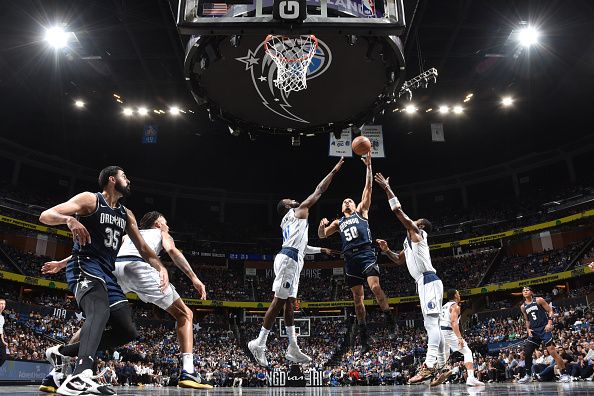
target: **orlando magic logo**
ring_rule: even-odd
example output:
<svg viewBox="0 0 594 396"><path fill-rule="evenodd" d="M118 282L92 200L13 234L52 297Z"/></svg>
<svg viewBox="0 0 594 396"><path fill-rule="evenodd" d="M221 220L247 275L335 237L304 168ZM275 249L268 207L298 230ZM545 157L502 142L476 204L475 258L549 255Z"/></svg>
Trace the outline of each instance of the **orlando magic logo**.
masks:
<svg viewBox="0 0 594 396"><path fill-rule="evenodd" d="M276 79L277 67L272 59L265 50L263 41L255 50L249 49L247 56L236 58L237 61L242 62L245 66L245 70L250 72L251 78L255 89L262 100L262 104L272 112L280 116L293 121L305 123L309 122L293 112L292 106L289 101L289 94L275 86L274 80ZM318 39L318 46L308 67L306 78L307 82L318 77L327 71L332 61L332 54L327 44Z"/></svg>

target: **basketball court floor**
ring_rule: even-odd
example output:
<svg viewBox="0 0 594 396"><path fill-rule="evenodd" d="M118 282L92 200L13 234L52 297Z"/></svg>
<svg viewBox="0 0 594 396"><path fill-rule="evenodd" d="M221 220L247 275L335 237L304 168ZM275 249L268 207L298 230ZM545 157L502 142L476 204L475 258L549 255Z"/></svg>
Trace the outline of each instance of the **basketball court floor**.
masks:
<svg viewBox="0 0 594 396"><path fill-rule="evenodd" d="M345 387L333 388L327 387L311 388L216 388L209 390L191 390L171 387L165 388L120 387L116 388L118 395L145 395L160 396L177 395L181 396L202 394L217 395L235 395L248 396L252 395L289 396L303 395L308 396L332 396L337 395L356 396L389 394L417 396L426 395L476 395L487 396L536 395L541 396L564 395L578 396L594 394L594 382L576 382L574 383L535 383L528 385L524 385L508 383L496 384L488 384L483 387L472 388L465 385L443 385L430 388L425 385L417 385L358 387ZM0 388L0 394L6 394L22 396L33 395L37 396L45 394L36 390L38 386L5 386Z"/></svg>

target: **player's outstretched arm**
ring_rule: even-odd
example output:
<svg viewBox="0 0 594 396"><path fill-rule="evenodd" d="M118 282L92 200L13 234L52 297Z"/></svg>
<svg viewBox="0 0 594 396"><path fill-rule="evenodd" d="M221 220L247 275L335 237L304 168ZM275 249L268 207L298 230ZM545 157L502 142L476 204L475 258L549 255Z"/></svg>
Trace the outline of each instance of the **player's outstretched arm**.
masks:
<svg viewBox="0 0 594 396"><path fill-rule="evenodd" d="M554 313L553 309L550 304L548 304L546 300L541 297L537 297L536 300L537 304L543 307L543 308L547 313L548 318L548 322L546 326L545 327L545 331L552 331L553 327L553 321Z"/></svg>
<svg viewBox="0 0 594 396"><path fill-rule="evenodd" d="M53 261L45 262L42 267L41 270L42 274L46 275L49 274L53 274L57 273L61 270L66 267L68 261L73 256L69 256L59 261Z"/></svg>
<svg viewBox="0 0 594 396"><path fill-rule="evenodd" d="M322 194L326 191L330 184L334 175L339 171L342 166L344 162L344 158L342 156L338 162L330 172L317 186L314 192L299 205L299 207L295 209L295 217L302 219L307 218L309 209L311 207L318 201Z"/></svg>
<svg viewBox="0 0 594 396"><path fill-rule="evenodd" d="M170 257L175 265L190 279L194 287L198 292L202 300L206 300L206 291L205 286L194 272L189 263L181 251L176 247L173 239L167 230L162 230L162 241L163 247Z"/></svg>
<svg viewBox="0 0 594 396"><path fill-rule="evenodd" d="M160 289L163 293L169 284L168 273L167 271L154 251L146 244L139 231L136 219L132 212L126 208L128 220L127 218L126 232L137 249L143 259L159 272L160 278Z"/></svg>
<svg viewBox="0 0 594 396"><path fill-rule="evenodd" d="M362 160L366 166L366 173L365 186L362 194L362 198L356 210L361 216L367 219L369 210L371 204L371 200L373 180L373 175L371 161L371 150Z"/></svg>
<svg viewBox="0 0 594 396"><path fill-rule="evenodd" d="M381 173L376 173L374 177L375 180L386 193L392 211L407 230L410 234L414 242L419 242L417 240L420 236L419 228L417 226L403 211L400 203L391 188L389 184L389 177L385 178Z"/></svg>
<svg viewBox="0 0 594 396"><path fill-rule="evenodd" d="M382 239L376 239L376 244L377 242L379 246L381 251L385 253L388 258L395 263L400 265L401 264L406 264L406 260L405 259L404 254L402 251L398 253L391 251L386 241Z"/></svg>
<svg viewBox="0 0 594 396"><path fill-rule="evenodd" d="M339 251L327 248L315 247L307 245L306 246L304 253L307 254L316 254L323 253L329 256L336 256L341 255Z"/></svg>
<svg viewBox="0 0 594 396"><path fill-rule="evenodd" d="M88 230L73 216L78 215L86 215L91 213L96 210L97 202L97 198L94 193L84 192L73 197L68 201L57 205L42 212L38 221L48 225L59 225L63 224L67 225L73 235L73 240L83 246L92 241Z"/></svg>
<svg viewBox="0 0 594 396"><path fill-rule="evenodd" d="M327 218L323 218L320 222L318 229L318 236L321 240L322 239L326 238L337 232L339 228L339 221L334 219L331 223Z"/></svg>

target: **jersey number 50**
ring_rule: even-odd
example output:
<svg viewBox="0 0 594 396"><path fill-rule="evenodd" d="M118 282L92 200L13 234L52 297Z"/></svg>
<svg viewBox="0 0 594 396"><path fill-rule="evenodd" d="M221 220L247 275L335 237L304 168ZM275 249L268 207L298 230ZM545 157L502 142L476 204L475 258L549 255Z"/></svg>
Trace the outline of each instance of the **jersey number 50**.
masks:
<svg viewBox="0 0 594 396"><path fill-rule="evenodd" d="M347 242L357 238L359 235L356 227L354 226L344 230L345 239Z"/></svg>

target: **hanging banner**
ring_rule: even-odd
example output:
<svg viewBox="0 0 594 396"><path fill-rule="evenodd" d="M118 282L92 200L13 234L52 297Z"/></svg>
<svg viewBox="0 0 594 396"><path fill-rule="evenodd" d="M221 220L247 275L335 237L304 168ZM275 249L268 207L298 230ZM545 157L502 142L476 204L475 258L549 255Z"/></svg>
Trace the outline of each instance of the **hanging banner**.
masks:
<svg viewBox="0 0 594 396"><path fill-rule="evenodd" d="M441 123L431 123L431 129L432 141L435 142L445 142L445 138L443 128L443 124Z"/></svg>
<svg viewBox="0 0 594 396"><path fill-rule="evenodd" d="M371 141L372 147L371 151L372 153L372 158L385 158L385 153L383 139L383 132L382 125L364 125L361 130L361 134L366 137Z"/></svg>
<svg viewBox="0 0 594 396"><path fill-rule="evenodd" d="M142 143L145 144L155 144L157 143L158 131L158 126L149 124L144 126L144 130L142 139Z"/></svg>
<svg viewBox="0 0 594 396"><path fill-rule="evenodd" d="M350 128L343 130L341 135L339 139L336 139L333 133L329 133L329 156L340 157L352 157L351 141L352 137Z"/></svg>

